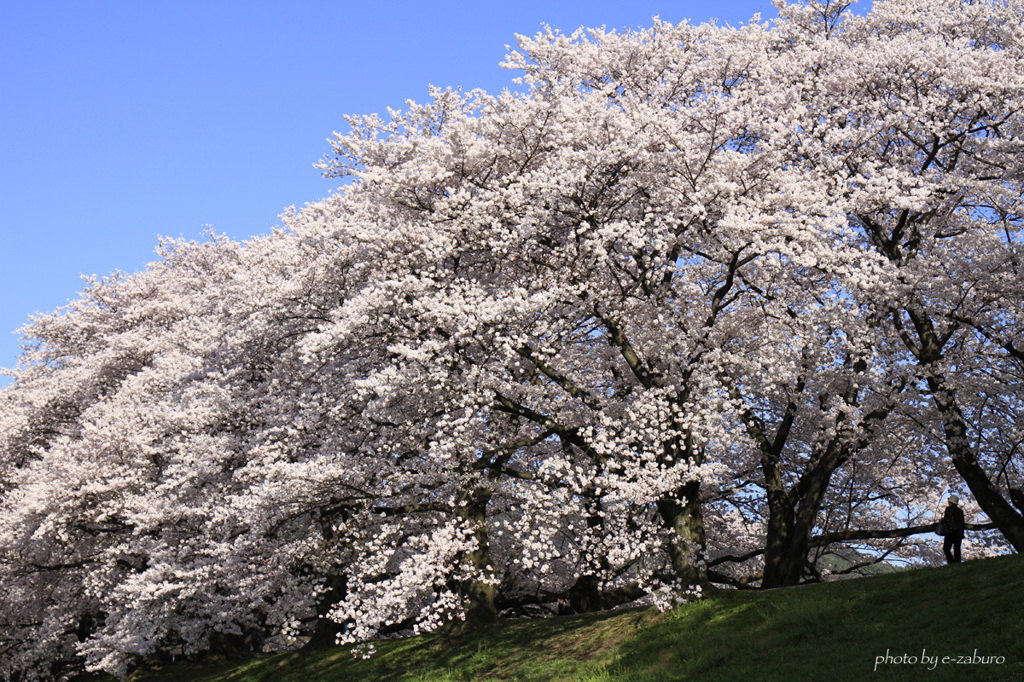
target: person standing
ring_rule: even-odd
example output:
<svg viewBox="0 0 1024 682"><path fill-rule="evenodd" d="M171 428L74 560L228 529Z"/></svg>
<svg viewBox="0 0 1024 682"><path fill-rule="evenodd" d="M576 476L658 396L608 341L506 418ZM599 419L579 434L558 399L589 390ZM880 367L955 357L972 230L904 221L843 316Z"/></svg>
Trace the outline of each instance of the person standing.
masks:
<svg viewBox="0 0 1024 682"><path fill-rule="evenodd" d="M965 526L965 519L963 511L958 507L959 497L952 494L948 499L948 503L941 521L944 539L943 550L948 563L961 563L961 544L964 536Z"/></svg>

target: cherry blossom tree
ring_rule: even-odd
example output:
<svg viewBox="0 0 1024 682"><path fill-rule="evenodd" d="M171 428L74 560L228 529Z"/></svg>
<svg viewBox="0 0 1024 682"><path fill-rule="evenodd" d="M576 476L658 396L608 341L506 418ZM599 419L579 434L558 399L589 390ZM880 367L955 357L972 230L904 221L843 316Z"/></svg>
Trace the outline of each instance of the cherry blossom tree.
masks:
<svg viewBox="0 0 1024 682"><path fill-rule="evenodd" d="M1018 161L1022 72L1019 3L881 2L867 18L842 22L835 30L819 32L812 62L803 66L816 74L807 81L800 102L809 114L790 139L800 163L835 175L837 203L841 202L864 243L886 260L886 296L877 296L877 307L886 314L886 331L902 344L902 361L917 366L917 376L929 398L926 411L943 442L951 462L976 500L1018 552L1024 547L1024 518L1011 502L1010 492L1020 488L1018 442L1020 391L1016 376L1020 361L1021 170ZM793 17L811 17L817 8L793 9ZM850 45L837 52L825 46L836 41Z"/></svg>
<svg viewBox="0 0 1024 682"><path fill-rule="evenodd" d="M662 23L634 32L582 31L522 37L506 64L523 75L518 93L434 91L430 102L380 116L353 117L322 163L325 174L348 180L336 194L284 215L282 229L248 241L166 242L145 272L92 281L78 301L25 327L26 353L0 403L0 671L23 680L67 676L83 668L121 673L172 644L187 653L259 643L268 634L371 646L378 637L477 624L541 602L580 612L646 598L664 607L717 585L775 587L823 577L823 555L854 543L866 561L936 559L920 535L930 531L934 504L944 489L968 492L997 529L985 551L1022 549L1022 337L1020 103L1024 74L1020 1L889 0L856 17L841 3L779 4L779 21L735 27Z"/></svg>

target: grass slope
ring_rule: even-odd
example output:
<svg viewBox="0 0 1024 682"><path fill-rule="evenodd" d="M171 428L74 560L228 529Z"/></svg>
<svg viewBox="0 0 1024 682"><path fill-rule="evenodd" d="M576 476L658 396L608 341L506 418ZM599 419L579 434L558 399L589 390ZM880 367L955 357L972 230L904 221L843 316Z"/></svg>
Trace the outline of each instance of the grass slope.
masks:
<svg viewBox="0 0 1024 682"><path fill-rule="evenodd" d="M489 629L456 638L435 635L378 643L378 653L369 660L353 659L348 647L270 655L219 663L178 662L135 674L131 682L158 682L192 680L251 682L511 680L537 682L548 680L667 682L673 680L982 680L1024 680L1024 557L1017 555L859 579L764 592L724 592L666 613L649 610L544 619L503 621Z"/></svg>

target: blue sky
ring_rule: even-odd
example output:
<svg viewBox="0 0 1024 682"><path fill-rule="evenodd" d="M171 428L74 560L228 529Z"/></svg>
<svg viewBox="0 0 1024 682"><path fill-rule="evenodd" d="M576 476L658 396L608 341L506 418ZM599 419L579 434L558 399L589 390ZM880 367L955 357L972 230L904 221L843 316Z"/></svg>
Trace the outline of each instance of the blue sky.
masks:
<svg viewBox="0 0 1024 682"><path fill-rule="evenodd" d="M516 33L534 35L546 23L568 32L580 26L647 27L655 14L667 21L746 23L756 11L768 19L777 15L769 0L670 1L628 0L519 0L515 2L361 2L313 0L262 2L177 0L61 2L0 0L0 367L14 367L21 348L15 331L36 311L50 312L78 295L82 275L138 271L153 259L158 236L200 238L207 225L238 239L268 232L284 208L325 197L335 185L312 167L327 151L330 132L345 129L343 114L365 114L403 107L406 99L425 101L429 84L500 92L517 74L498 67Z"/></svg>

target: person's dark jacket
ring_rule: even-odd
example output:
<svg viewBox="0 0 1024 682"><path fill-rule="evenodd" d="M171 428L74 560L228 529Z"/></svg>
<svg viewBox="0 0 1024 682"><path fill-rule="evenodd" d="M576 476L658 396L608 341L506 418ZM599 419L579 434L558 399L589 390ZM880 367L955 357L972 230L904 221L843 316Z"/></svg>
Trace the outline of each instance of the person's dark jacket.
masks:
<svg viewBox="0 0 1024 682"><path fill-rule="evenodd" d="M945 536L949 537L960 538L964 538L965 522L964 512L957 505L949 504L945 510L942 521Z"/></svg>

